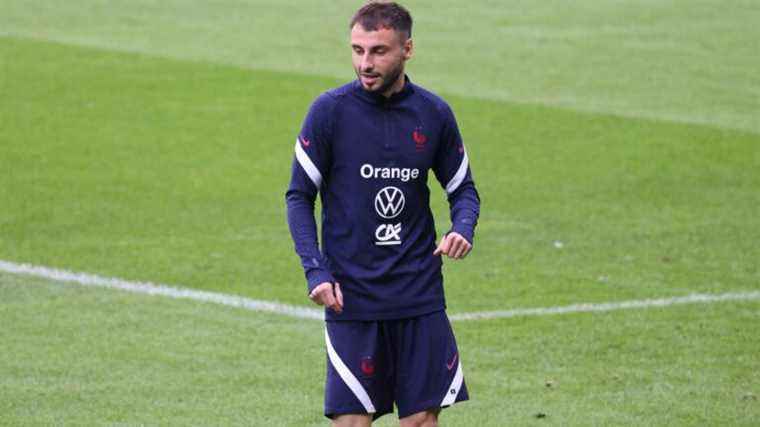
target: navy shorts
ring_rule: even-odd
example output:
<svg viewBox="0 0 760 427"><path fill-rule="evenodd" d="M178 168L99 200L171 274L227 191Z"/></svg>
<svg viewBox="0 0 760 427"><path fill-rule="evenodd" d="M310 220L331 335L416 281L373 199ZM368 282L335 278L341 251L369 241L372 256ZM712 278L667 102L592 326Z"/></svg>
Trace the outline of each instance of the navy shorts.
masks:
<svg viewBox="0 0 760 427"><path fill-rule="evenodd" d="M326 321L327 368L325 396L325 415L330 418L343 414L372 414L374 419L393 411L393 403L397 405L399 419L426 410L450 406L456 402L468 400L468 393L463 379L462 366L452 329L444 310L407 319L375 321Z"/></svg>

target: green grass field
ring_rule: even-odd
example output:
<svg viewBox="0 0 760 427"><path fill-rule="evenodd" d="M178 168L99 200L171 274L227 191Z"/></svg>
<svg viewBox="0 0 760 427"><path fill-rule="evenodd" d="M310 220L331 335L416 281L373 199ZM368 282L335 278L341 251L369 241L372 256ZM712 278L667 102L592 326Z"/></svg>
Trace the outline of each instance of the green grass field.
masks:
<svg viewBox="0 0 760 427"><path fill-rule="evenodd" d="M759 290L760 286L760 26L760 5L752 1L649 1L509 2L407 2L416 20L417 56L408 67L411 79L445 96L457 113L483 203L474 252L465 262L445 264L447 300L451 313ZM0 260L169 284L306 306L305 283L286 227L284 201L294 139L309 103L321 92L351 79L346 22L359 2L123 1L32 2L0 0ZM321 415L324 355L320 323L196 302L178 301L0 273L0 425L325 425ZM472 401L443 412L443 425L757 425L760 419L760 301L753 300L597 313L455 322ZM438 230L448 229L444 195L433 180ZM393 415L377 424L394 425Z"/></svg>

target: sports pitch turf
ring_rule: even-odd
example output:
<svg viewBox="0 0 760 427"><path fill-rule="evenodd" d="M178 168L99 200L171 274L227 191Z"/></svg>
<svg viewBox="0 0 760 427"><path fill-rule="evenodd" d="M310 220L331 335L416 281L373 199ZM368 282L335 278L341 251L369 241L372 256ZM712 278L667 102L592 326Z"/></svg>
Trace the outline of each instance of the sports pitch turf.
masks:
<svg viewBox="0 0 760 427"><path fill-rule="evenodd" d="M446 263L447 295L451 312L557 305L759 289L760 196L760 87L756 26L759 8L749 1L726 9L717 2L608 3L584 2L571 12L517 4L493 14L484 0L460 10L409 4L418 15L418 56L411 65L411 78L444 94L457 112L484 205L474 253L465 263ZM353 2L306 3L300 8L269 2L180 6L172 2L122 2L37 3L0 1L0 180L0 259L186 286L304 305L305 287L285 226L283 198L294 138L308 104L318 93L351 77L344 41L346 19ZM319 324L219 307L80 288L1 274L0 279L1 356L2 423L141 424L257 424L320 425L323 353ZM751 425L760 418L759 302L742 302L630 312L461 323L456 326L473 401L445 413L449 425L503 424ZM443 194L433 192L439 231L447 228ZM485 30L495 21L505 27L492 34ZM453 15L467 26L452 27Z"/></svg>
<svg viewBox="0 0 760 427"><path fill-rule="evenodd" d="M6 424L133 425L324 425L319 414L322 393L324 346L319 321L307 322L209 305L56 284L0 274L0 290L4 299L0 313L7 327L1 328L0 385L5 391L0 407ZM460 426L483 425L753 425L758 415L756 393L759 377L756 336L759 303L732 303L709 306L686 306L643 311L454 324L466 363L466 377L474 400L444 412L445 425ZM379 425L392 425L392 416Z"/></svg>

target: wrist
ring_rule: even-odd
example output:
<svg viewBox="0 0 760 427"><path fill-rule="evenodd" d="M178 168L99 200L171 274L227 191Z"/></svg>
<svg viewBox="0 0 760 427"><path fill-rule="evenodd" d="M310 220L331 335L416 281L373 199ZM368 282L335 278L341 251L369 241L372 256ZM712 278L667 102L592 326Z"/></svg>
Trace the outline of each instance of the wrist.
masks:
<svg viewBox="0 0 760 427"><path fill-rule="evenodd" d="M462 236L468 243L473 244L474 234L474 230L470 227L458 224L454 224L450 230L445 234L449 234L454 232Z"/></svg>
<svg viewBox="0 0 760 427"><path fill-rule="evenodd" d="M321 284L327 282L332 283L336 282L334 278L329 272L319 269L312 269L307 274L307 293L311 294L316 287Z"/></svg>

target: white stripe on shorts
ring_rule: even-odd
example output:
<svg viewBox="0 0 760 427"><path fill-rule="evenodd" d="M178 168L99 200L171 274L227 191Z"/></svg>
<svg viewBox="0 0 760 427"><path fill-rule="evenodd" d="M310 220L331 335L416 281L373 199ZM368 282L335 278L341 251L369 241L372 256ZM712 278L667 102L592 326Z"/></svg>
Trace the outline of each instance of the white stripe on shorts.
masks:
<svg viewBox="0 0 760 427"><path fill-rule="evenodd" d="M375 408L369 396L366 391L358 380L340 358L332 344L326 327L325 329L325 337L329 360L338 373L341 378L365 408L366 412L371 414L376 412Z"/></svg>
<svg viewBox="0 0 760 427"><path fill-rule="evenodd" d="M446 391L446 393L440 405L441 407L448 406L452 405L455 401L460 389L463 382L463 376L461 360L460 360L453 380L451 384Z"/></svg>

